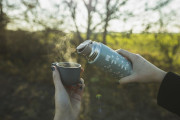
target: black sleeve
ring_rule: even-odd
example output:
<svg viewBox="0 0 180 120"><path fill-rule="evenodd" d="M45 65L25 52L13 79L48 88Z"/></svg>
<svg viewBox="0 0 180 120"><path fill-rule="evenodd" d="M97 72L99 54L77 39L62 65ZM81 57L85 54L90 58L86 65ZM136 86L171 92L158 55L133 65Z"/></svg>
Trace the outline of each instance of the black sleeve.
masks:
<svg viewBox="0 0 180 120"><path fill-rule="evenodd" d="M178 114L176 115L180 116L180 76L174 73L170 72L168 72L165 76L160 86L159 92L157 97L157 101L158 105L159 105L168 110L172 112Z"/></svg>

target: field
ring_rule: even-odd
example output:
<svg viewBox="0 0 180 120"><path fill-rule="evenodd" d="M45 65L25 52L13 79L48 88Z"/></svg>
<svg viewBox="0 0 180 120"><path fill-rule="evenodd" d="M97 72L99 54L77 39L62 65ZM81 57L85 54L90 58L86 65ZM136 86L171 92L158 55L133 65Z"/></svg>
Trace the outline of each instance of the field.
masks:
<svg viewBox="0 0 180 120"><path fill-rule="evenodd" d="M59 61L73 61L82 64L85 70L82 76L85 81L86 86L83 98L82 109L78 120L114 120L118 119L127 120L178 120L177 116L167 111L156 104L156 97L158 92L159 84L157 83L151 83L145 84L133 83L126 85L119 85L113 78L94 66L87 64L86 60L82 56L78 56L75 48L79 43L77 38L72 34L67 34L60 31L41 31L37 32L17 31L11 31L7 30L0 34L5 39L3 53L0 53L0 98L1 102L0 111L0 119L5 120L11 120L15 119L22 120L46 120L53 119L54 111L54 89L50 67L52 62ZM166 71L172 71L180 74L180 34L162 33L157 34L155 33L143 33L139 34L121 33L109 33L107 37L107 45L114 49L122 48L134 53L140 54L149 61ZM100 33L99 33L96 40L99 41Z"/></svg>

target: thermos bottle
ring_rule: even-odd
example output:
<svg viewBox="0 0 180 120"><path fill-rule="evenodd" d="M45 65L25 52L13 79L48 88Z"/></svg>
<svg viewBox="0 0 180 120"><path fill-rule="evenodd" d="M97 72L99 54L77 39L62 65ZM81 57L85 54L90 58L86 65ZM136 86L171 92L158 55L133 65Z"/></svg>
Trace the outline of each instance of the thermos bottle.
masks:
<svg viewBox="0 0 180 120"><path fill-rule="evenodd" d="M77 53L86 57L87 58L89 63L92 64L96 65L96 66L101 68L102 70L106 71L116 78L119 79L120 79L131 74L132 74L132 67L130 62L125 58L112 49L105 45L101 43L89 40L87 40L82 43L75 49L77 49Z"/></svg>

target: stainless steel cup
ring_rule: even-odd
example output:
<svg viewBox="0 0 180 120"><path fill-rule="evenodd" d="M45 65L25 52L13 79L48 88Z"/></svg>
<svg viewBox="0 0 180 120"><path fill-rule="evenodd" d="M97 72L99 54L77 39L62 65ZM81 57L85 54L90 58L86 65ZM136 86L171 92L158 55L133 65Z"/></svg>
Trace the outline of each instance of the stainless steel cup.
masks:
<svg viewBox="0 0 180 120"><path fill-rule="evenodd" d="M71 62L56 62L51 64L54 65L57 67L57 68L59 72L61 79L62 83L65 85L74 85L78 83L80 83L80 79L81 65L77 63Z"/></svg>

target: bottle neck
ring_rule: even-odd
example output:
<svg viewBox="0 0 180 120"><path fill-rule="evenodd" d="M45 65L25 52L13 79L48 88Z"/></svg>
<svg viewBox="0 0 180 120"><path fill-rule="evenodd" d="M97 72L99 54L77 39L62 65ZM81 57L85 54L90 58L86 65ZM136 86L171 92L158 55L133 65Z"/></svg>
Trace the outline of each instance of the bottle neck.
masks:
<svg viewBox="0 0 180 120"><path fill-rule="evenodd" d="M91 50L92 50L90 54L88 54L90 55L85 57L87 58L89 63L95 62L94 61L97 57L100 52L101 44L97 42L93 41Z"/></svg>

